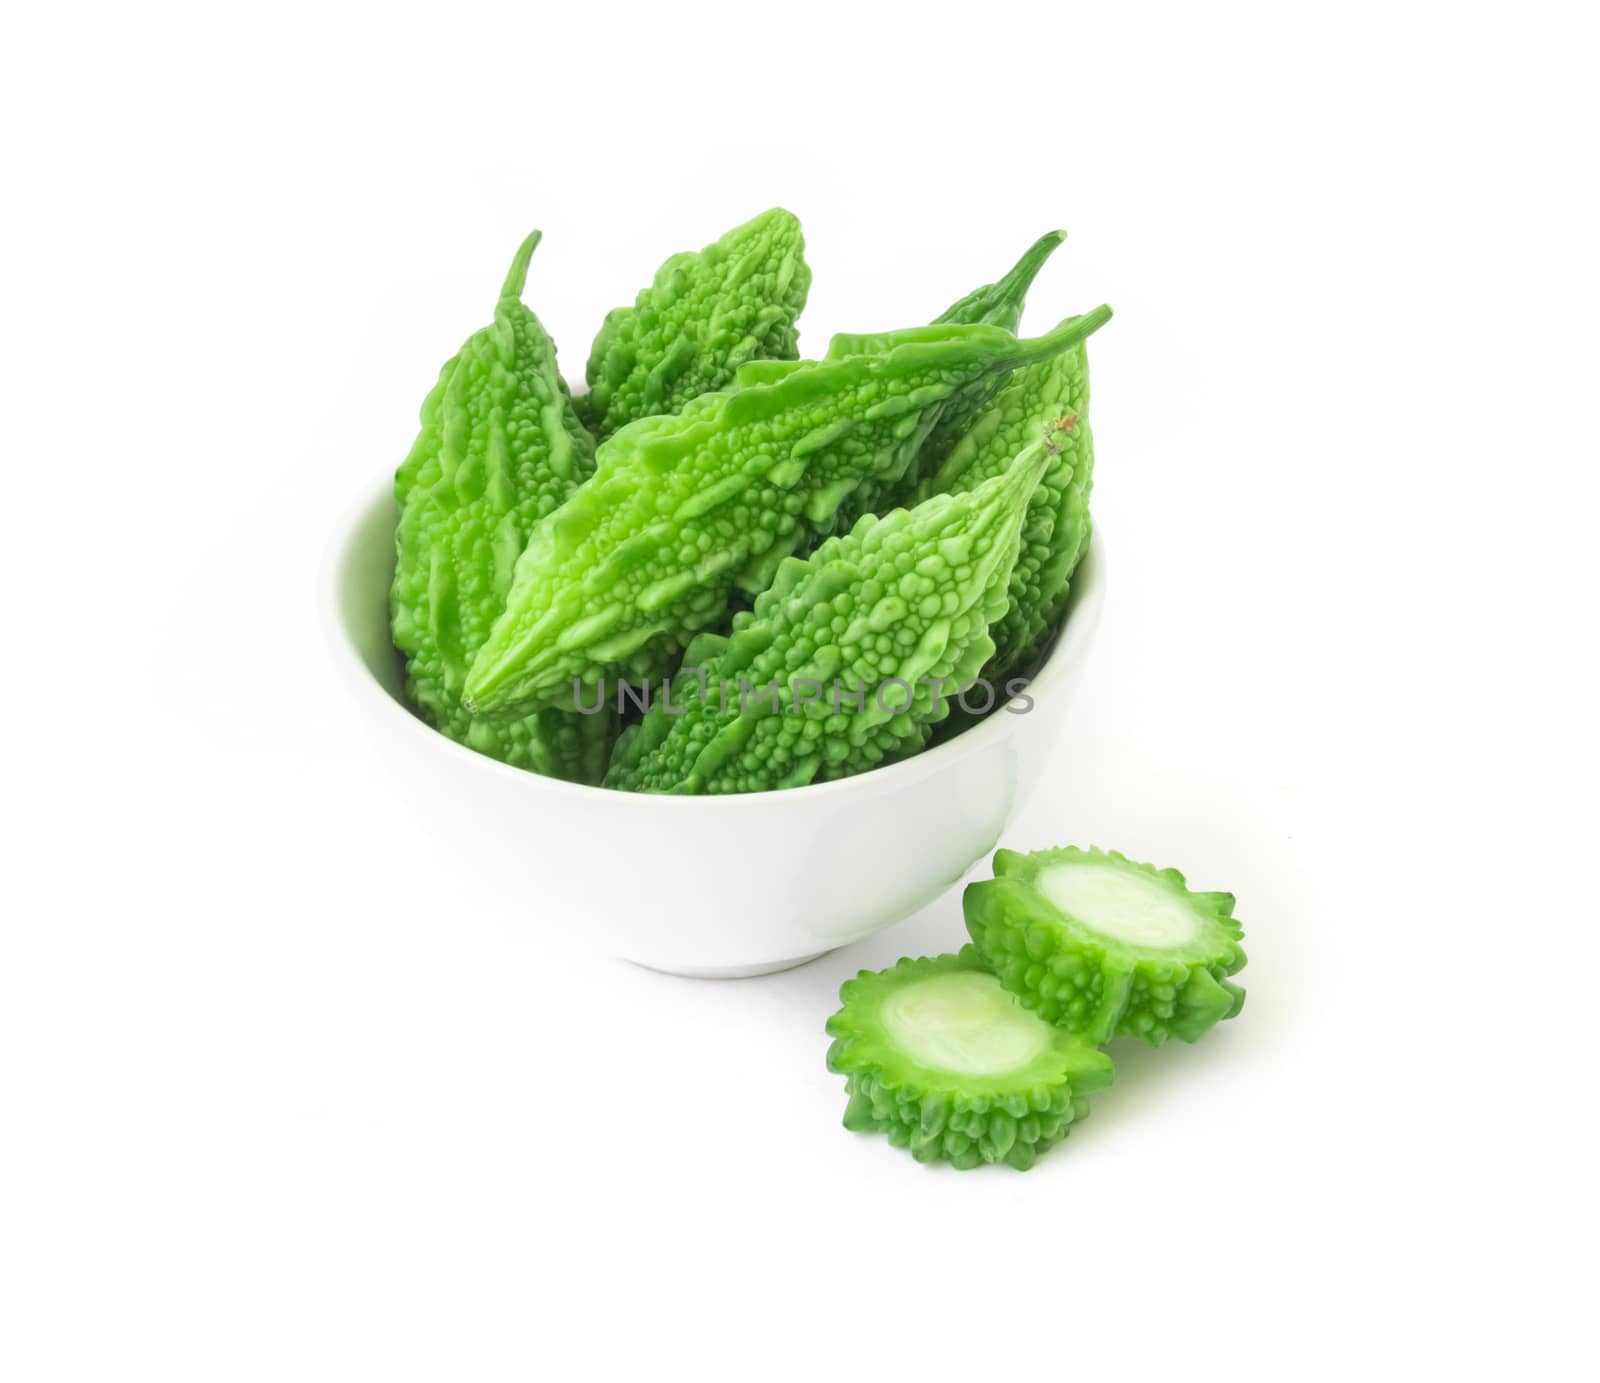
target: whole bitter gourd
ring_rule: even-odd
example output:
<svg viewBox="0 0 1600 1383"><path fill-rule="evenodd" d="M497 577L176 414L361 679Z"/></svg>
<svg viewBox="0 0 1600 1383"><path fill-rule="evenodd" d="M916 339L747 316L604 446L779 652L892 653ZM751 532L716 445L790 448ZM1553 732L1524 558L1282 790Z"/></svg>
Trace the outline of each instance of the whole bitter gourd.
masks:
<svg viewBox="0 0 1600 1383"><path fill-rule="evenodd" d="M575 490L592 465L593 443L578 422L557 368L555 349L536 316L519 300L539 233L534 231L520 247L505 281L492 325L473 335L445 368L422 408L422 431L396 476L396 493L402 509L396 532L396 568L390 595L393 641L406 658L407 688L413 702L437 729L480 752L541 773L593 783L603 771L608 751L609 717L550 712L492 723L471 716L460 703L467 668L502 608L516 561L535 522L556 508Z"/></svg>
<svg viewBox="0 0 1600 1383"><path fill-rule="evenodd" d="M908 1148L919 1162L947 1161L962 1170L997 1161L1025 1171L1088 1113L1088 1093L1112 1083L1111 1059L1022 1007L987 969L973 946L953 955L900 961L887 970L861 973L841 986L842 1008L828 1020L828 1069L847 1076L848 1101L843 1122L852 1131L885 1133L893 1146Z"/></svg>
<svg viewBox="0 0 1600 1383"><path fill-rule="evenodd" d="M578 400L581 415L600 440L641 417L675 412L695 396L724 388L745 361L764 358L793 359L798 354L795 323L806 301L811 277L799 222L791 213L776 207L731 230L698 253L681 253L668 259L632 305L609 312L594 342L586 370L590 393Z"/></svg>
<svg viewBox="0 0 1600 1383"><path fill-rule="evenodd" d="M755 362L741 370L734 390L699 397L676 415L640 420L600 445L594 476L530 534L502 614L469 671L464 700L474 714L523 714L545 706L572 707L576 691L612 677L654 678L671 671L691 637L726 618L734 585L753 593L766 588L780 561L826 532L840 503L864 480L902 476L943 402L974 380L1053 356L1086 337L1111 315L1104 307L1028 341L989 325L920 327L879 338L879 349L816 362Z"/></svg>
<svg viewBox="0 0 1600 1383"><path fill-rule="evenodd" d="M1049 459L1043 439L1004 473L964 496L938 496L915 509L863 517L850 533L827 540L807 560L789 558L751 610L735 617L731 639L705 634L691 644L669 701L658 701L619 741L605 785L632 790L683 793L757 792L852 775L922 747L930 730L993 653L988 628L1004 610L1007 586L1029 497Z"/></svg>
<svg viewBox="0 0 1600 1383"><path fill-rule="evenodd" d="M1025 855L1003 849L994 856L994 879L968 885L962 901L969 933L1000 980L1026 1006L1084 1041L1099 1045L1118 1035L1160 1044L1172 1035L1191 1042L1241 1010L1246 993L1228 979L1245 965L1241 925L1232 917L1232 894L1189 892L1180 873L1130 861L1119 853L1068 847Z"/></svg>
<svg viewBox="0 0 1600 1383"><path fill-rule="evenodd" d="M999 373L973 382L946 401L906 474L892 481L868 480L841 505L837 521L839 531L847 530L864 513L880 513L909 503L921 474L948 454L979 409L1005 381L1006 375ZM1015 334L1020 323L1026 295L1041 267L1066 237L1059 229L1040 237L998 282L981 286L953 304L936 318L934 324L996 325ZM837 352L872 349L877 339L869 336L836 336L830 346L830 358Z"/></svg>
<svg viewBox="0 0 1600 1383"><path fill-rule="evenodd" d="M1087 354L1081 342L1053 359L1019 369L973 421L942 464L919 484L916 497L965 492L1004 470L1023 447L1046 430L1051 435L1052 461L1030 503L1017 564L1012 572L1009 609L993 631L997 653L985 675L998 684L1032 660L1046 635L1060 618L1069 597L1071 577L1086 548L1090 531L1089 496L1092 483L1093 451L1088 415L1089 392Z"/></svg>

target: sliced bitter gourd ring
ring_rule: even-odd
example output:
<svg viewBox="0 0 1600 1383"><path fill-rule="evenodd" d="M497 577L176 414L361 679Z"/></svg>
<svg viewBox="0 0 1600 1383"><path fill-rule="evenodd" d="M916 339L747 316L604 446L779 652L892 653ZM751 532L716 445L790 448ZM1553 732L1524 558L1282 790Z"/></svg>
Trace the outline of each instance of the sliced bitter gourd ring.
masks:
<svg viewBox="0 0 1600 1383"><path fill-rule="evenodd" d="M995 879L969 885L962 901L969 932L995 973L1021 1003L1084 1041L1098 1045L1116 1036L1137 1037L1156 1045L1173 1035L1193 1043L1220 1020L1234 1017L1243 1006L1245 991L1227 980L1245 965L1241 926L1232 916L1232 894L1189 892L1180 873L1133 862L1118 853L1068 848L1025 854L1002 850L994 858Z"/></svg>
<svg viewBox="0 0 1600 1383"><path fill-rule="evenodd" d="M1020 1171L1031 1167L1039 1154L1066 1136L1073 1121L1087 1114L1087 1093L1111 1083L1112 1067L1109 1058L1027 1011L989 972L975 948L966 945L959 954L901 961L878 973L864 971L841 987L842 1009L829 1019L829 1069L847 1076L846 1128L886 1133L891 1144L908 1148L920 1162L947 1161L960 1170L1002 1160Z"/></svg>

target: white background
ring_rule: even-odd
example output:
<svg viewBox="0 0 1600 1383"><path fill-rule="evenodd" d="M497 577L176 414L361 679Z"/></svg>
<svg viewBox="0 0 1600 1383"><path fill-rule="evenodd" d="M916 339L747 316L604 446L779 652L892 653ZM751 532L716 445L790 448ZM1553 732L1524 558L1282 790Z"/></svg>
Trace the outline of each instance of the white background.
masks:
<svg viewBox="0 0 1600 1383"><path fill-rule="evenodd" d="M6 830L0 975L0 1372L10 1381L657 1377L1076 1376L1577 1376L1592 1365L1594 1201L1596 269L1593 43L1555 7L669 6L623 8L250 6L29 7L0 41L5 150L3 565ZM801 215L816 276L801 342L924 321L1056 224L1072 232L1032 295L1029 327L1108 299L1118 317L1093 343L1097 511L1109 542L1110 603L1071 728L1008 845L1101 842L1237 893L1251 958L1244 1015L1196 1047L1127 1051L1089 1121L1031 1174L939 1172L839 1127L843 1081L825 1071L823 1023L847 974L959 942L957 896L864 944L774 979L675 981L587 952L584 920L474 886L469 803L457 835L426 837L330 666L316 609L319 562L338 515L404 454L438 364L483 321L519 238L543 228L527 294L579 375L594 327L665 258L776 202Z"/></svg>

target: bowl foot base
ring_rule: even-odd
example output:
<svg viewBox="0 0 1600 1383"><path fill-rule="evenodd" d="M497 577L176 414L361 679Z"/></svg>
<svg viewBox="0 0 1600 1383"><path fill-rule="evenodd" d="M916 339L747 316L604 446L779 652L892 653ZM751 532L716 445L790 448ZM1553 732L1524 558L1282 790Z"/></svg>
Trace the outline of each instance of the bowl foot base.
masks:
<svg viewBox="0 0 1600 1383"><path fill-rule="evenodd" d="M677 968L637 961L630 962L643 968L665 974L701 979L732 979L753 977L777 973L801 966L830 953L833 947L815 953L775 962L742 966Z"/></svg>

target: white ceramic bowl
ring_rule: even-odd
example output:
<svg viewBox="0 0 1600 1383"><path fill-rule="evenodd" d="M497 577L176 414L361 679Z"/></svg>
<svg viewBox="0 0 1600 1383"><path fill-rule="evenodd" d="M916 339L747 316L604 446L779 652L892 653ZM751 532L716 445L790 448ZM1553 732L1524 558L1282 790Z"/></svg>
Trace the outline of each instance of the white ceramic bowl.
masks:
<svg viewBox="0 0 1600 1383"><path fill-rule="evenodd" d="M1104 601L1105 559L1098 530L1078 571L1066 625L1027 691L1034 705L1027 713L997 712L957 737L902 762L845 780L768 793L697 797L642 795L569 784L504 765L440 736L413 713L404 699L402 664L389 638L388 593L393 571L396 510L387 480L352 516L334 542L326 595L335 650L367 720L388 736L404 773L431 805L471 816L482 846L459 867L500 870L544 921L594 934L616 954L658 970L699 977L749 976L788 968L904 918L942 894L998 842L1009 817L1037 783L1049 745L1060 730Z"/></svg>

